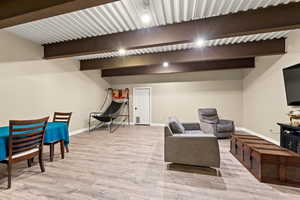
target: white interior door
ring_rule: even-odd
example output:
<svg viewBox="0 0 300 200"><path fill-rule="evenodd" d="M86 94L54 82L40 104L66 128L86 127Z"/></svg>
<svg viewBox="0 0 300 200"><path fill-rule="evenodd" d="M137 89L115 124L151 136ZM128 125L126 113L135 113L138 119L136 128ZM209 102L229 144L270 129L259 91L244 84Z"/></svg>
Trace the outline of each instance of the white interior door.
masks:
<svg viewBox="0 0 300 200"><path fill-rule="evenodd" d="M150 125L151 119L151 88L134 88L134 103L133 107L134 113L134 120L135 124L146 125Z"/></svg>

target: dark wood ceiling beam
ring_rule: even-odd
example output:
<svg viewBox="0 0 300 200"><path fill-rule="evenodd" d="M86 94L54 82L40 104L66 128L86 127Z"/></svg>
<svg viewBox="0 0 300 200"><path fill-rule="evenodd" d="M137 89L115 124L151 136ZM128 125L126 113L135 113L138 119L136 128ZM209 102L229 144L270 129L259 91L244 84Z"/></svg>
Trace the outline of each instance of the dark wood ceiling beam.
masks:
<svg viewBox="0 0 300 200"><path fill-rule="evenodd" d="M93 7L112 2L117 1L118 0L1 0L0 7L0 29L16 25L30 22L34 21L67 13L88 8Z"/></svg>
<svg viewBox="0 0 300 200"><path fill-rule="evenodd" d="M186 62L194 62L214 60L236 59L270 55L277 55L285 53L285 39L276 39L274 40L270 40L255 42L211 47L207 47L199 49L195 49L179 51L157 53L153 54L149 54L132 56L116 57L112 58L100 59L82 60L80 66L80 70L88 70L105 68L124 67L128 67L160 64L166 61L171 63Z"/></svg>
<svg viewBox="0 0 300 200"><path fill-rule="evenodd" d="M252 34L300 28L300 3L289 3L291 4L282 5L236 13L222 16L219 16L182 23L150 28L134 31L113 34L77 40L45 45L45 49L44 56L46 59L76 56L115 51L121 48L130 49L142 48L155 46L188 42L195 41L198 37L202 37L207 40L231 37Z"/></svg>
<svg viewBox="0 0 300 200"><path fill-rule="evenodd" d="M171 63L168 68L164 67L160 64L161 65L151 65L132 67L115 68L109 69L102 69L102 77L122 76L137 75L142 75L163 74L172 73L193 72L198 71L219 70L234 69L255 68L255 58L245 58L243 59L222 60L212 61L193 62L189 63Z"/></svg>

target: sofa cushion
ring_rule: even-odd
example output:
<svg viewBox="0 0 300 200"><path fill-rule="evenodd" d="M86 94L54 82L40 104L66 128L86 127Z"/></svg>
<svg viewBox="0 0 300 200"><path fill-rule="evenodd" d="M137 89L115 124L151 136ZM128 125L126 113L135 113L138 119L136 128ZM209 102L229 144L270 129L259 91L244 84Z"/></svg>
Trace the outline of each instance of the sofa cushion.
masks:
<svg viewBox="0 0 300 200"><path fill-rule="evenodd" d="M217 125L217 132L228 132L233 131L233 127L232 123L220 123L218 124Z"/></svg>
<svg viewBox="0 0 300 200"><path fill-rule="evenodd" d="M212 137L216 137L212 134L204 133L203 131L199 130L187 130L183 133L185 134L180 134L180 136L194 136L203 137L207 137L205 136L209 137L211 136Z"/></svg>
<svg viewBox="0 0 300 200"><path fill-rule="evenodd" d="M176 117L169 117L169 126L172 132L172 133L177 134L182 134L186 131L185 130L182 124L178 121Z"/></svg>
<svg viewBox="0 0 300 200"><path fill-rule="evenodd" d="M185 130L184 134L193 135L197 135L204 134L202 131L198 130Z"/></svg>
<svg viewBox="0 0 300 200"><path fill-rule="evenodd" d="M173 137L181 137L179 138L183 137L182 138L186 137L190 137L203 138L216 138L216 136L212 134L206 134L202 132L197 132L199 133L193 132L195 133L190 133L178 134L174 134Z"/></svg>

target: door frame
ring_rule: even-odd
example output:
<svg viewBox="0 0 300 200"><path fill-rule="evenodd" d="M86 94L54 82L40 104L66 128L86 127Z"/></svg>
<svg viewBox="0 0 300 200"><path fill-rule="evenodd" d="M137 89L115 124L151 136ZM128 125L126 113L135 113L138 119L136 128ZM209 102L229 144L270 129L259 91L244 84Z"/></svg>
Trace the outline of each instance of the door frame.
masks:
<svg viewBox="0 0 300 200"><path fill-rule="evenodd" d="M139 89L149 89L149 99L150 97L149 101L149 125L153 124L152 123L152 87L134 87L133 90L133 99L132 97L133 103L133 108L132 106L133 114L133 121L134 125L143 125L141 124L137 124L136 121L136 116L134 107L135 107L136 90ZM148 124L144 124L147 125L148 125Z"/></svg>

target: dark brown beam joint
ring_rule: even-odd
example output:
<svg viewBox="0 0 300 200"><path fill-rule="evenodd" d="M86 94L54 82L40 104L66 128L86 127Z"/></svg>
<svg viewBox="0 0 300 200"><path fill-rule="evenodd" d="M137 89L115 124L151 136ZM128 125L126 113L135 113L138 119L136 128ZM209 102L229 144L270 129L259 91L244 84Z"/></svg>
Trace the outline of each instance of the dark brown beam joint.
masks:
<svg viewBox="0 0 300 200"><path fill-rule="evenodd" d="M34 21L67 13L84 9L97 6L104 4L113 2L119 0L1 0L0 9L0 29L16 25L30 22Z"/></svg>
<svg viewBox="0 0 300 200"><path fill-rule="evenodd" d="M115 51L121 48L132 49L149 47L163 45L181 43L194 41L197 37L201 36L207 40L231 37L246 35L251 34L262 33L299 28L300 26L300 3L291 3L289 4L276 6L254 10L245 11L232 14L201 19L183 23L145 29L108 35L89 38L78 40L46 45L44 55L46 59L76 56Z"/></svg>
<svg viewBox="0 0 300 200"><path fill-rule="evenodd" d="M161 74L174 73L191 72L200 71L217 70L234 69L255 68L255 58L245 58L243 59L222 60L212 61L207 61L187 63L171 63L168 68L163 67L160 63L160 65L139 66L135 67L113 68L109 69L102 69L102 77L124 76L135 75L142 75Z"/></svg>
<svg viewBox="0 0 300 200"><path fill-rule="evenodd" d="M103 59L94 59L81 61L81 70L87 70L108 68L121 67L129 67L160 64L166 61L172 62L174 63L207 61L212 60L217 60L236 59L254 57L258 56L277 55L285 53L285 39L274 39L276 40L271 40L255 42L229 45L210 47L205 47L201 49L195 49L180 51L167 52L151 54L140 55L134 56L128 56L111 58Z"/></svg>

